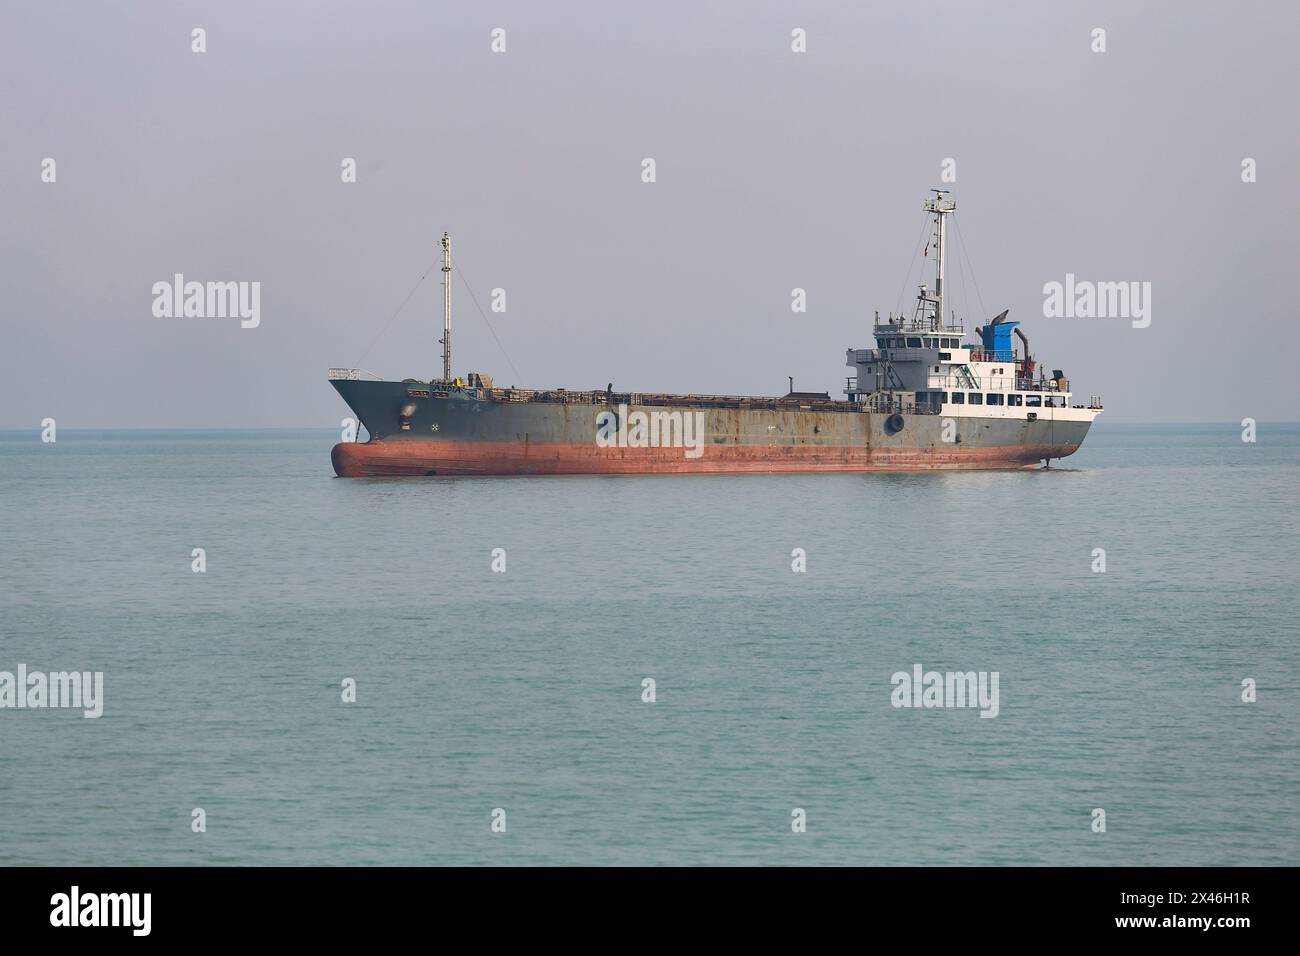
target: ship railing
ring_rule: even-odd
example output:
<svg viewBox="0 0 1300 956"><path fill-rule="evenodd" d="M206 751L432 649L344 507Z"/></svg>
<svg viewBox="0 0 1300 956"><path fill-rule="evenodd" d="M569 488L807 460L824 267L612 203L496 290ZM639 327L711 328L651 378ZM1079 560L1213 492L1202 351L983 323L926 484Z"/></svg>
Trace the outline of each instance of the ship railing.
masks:
<svg viewBox="0 0 1300 956"><path fill-rule="evenodd" d="M491 400L502 402L595 405L621 405L648 407L683 406L697 408L724 408L746 410L788 411L793 409L835 412L860 412L862 407L858 403L828 398L803 398L653 393L623 393L601 390L586 391L527 389L495 387L485 392Z"/></svg>
<svg viewBox="0 0 1300 956"><path fill-rule="evenodd" d="M937 328L933 327L931 319L906 319L901 321L878 322L874 324L874 329L883 333L896 332L906 332L954 334L964 334L964 325L958 324L940 324Z"/></svg>
<svg viewBox="0 0 1300 956"><path fill-rule="evenodd" d="M950 353L954 349L944 349L909 346L905 347L892 347L884 349L856 349L852 350L855 354L854 363L881 363L891 361L900 363L913 362L921 360L917 353L941 351Z"/></svg>
<svg viewBox="0 0 1300 956"><path fill-rule="evenodd" d="M855 403L819 396L812 398L801 396L790 397L738 396L688 394L682 395L663 393L632 393L624 396L615 395L612 402L647 407L672 406L780 411L803 410L838 412L851 412L860 410Z"/></svg>
<svg viewBox="0 0 1300 956"><path fill-rule="evenodd" d="M940 406L904 400L887 394L876 393L864 399L861 403L868 411L884 414L937 415L940 411Z"/></svg>
<svg viewBox="0 0 1300 956"><path fill-rule="evenodd" d="M910 353L930 351L955 351L951 349L937 349L910 346L881 349L855 349L855 362L883 362L891 360L901 362L918 360ZM1013 364L1022 364L1023 360L1013 351L996 351L973 348L970 351L968 362L991 362ZM960 345L958 349L966 347Z"/></svg>
<svg viewBox="0 0 1300 956"><path fill-rule="evenodd" d="M531 389L508 387L495 387L486 391L494 400L518 403L536 402L541 403L572 404L606 404L607 393L603 391L575 391L563 389L548 390L544 389Z"/></svg>
<svg viewBox="0 0 1300 956"><path fill-rule="evenodd" d="M360 380L367 375L370 379L382 381L382 377L376 373L365 369L353 368L330 368L328 371L328 380L344 380L353 381Z"/></svg>
<svg viewBox="0 0 1300 956"><path fill-rule="evenodd" d="M1057 395L1064 394L1070 390L1059 389L1052 380L1047 380L1043 382L1018 380L1015 391L1030 392L1047 395Z"/></svg>

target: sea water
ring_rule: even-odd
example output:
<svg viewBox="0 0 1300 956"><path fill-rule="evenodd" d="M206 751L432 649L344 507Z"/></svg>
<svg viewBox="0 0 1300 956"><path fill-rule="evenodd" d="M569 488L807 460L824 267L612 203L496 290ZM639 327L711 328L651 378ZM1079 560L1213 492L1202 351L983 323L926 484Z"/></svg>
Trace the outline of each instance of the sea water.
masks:
<svg viewBox="0 0 1300 956"><path fill-rule="evenodd" d="M34 430L0 433L0 670L102 673L102 717L69 708L0 708L0 864L1294 864L1300 856L1300 650L1297 645L1300 426L1262 423L1252 444L1236 425L1128 426L1099 423L1078 453L1049 471L865 475L363 480L334 478L328 452L338 434L314 431L61 431L50 445ZM894 706L895 674L997 673L998 709Z"/></svg>

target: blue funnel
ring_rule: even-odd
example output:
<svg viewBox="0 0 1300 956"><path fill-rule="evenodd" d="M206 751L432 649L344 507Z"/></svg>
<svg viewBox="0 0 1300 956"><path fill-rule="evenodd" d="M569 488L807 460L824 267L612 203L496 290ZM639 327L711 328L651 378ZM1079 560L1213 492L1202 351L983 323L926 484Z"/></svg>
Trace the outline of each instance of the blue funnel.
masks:
<svg viewBox="0 0 1300 956"><path fill-rule="evenodd" d="M1003 321L996 324L985 325L980 329L985 361L1009 362L1013 360L1014 352L1012 341L1012 329L1018 325L1018 321Z"/></svg>

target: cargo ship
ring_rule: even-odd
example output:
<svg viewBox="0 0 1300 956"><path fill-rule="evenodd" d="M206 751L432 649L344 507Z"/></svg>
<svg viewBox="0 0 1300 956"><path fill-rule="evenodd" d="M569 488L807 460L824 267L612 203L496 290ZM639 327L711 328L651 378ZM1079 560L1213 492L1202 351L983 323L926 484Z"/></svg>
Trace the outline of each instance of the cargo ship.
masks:
<svg viewBox="0 0 1300 956"><path fill-rule="evenodd" d="M1039 468L1076 452L1103 406L1098 396L1074 404L1068 379L1059 368L1048 376L1030 351L1028 338L1006 310L967 335L955 316L945 312L944 272L948 241L947 220L957 206L946 190L934 190L924 205L934 228L924 256L935 264L932 288L923 274L914 312L873 319L874 348L847 349L848 375L842 400L824 392L791 391L778 397L622 392L612 388L584 390L498 387L487 373L451 374L451 242L445 233L441 242L444 301L441 378L374 381L358 368L331 368L329 380L367 431L369 439L338 443L331 452L335 472L340 477L588 475L856 472Z"/></svg>

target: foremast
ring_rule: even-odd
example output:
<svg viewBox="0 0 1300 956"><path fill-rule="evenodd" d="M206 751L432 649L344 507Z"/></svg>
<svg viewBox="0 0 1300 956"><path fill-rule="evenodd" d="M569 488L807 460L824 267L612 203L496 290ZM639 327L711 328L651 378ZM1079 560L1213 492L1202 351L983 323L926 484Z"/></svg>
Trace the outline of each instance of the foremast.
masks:
<svg viewBox="0 0 1300 956"><path fill-rule="evenodd" d="M441 241L442 255L442 265L444 296L444 330L443 337L439 340L442 345L442 382L448 384L452 383L451 370L451 254L449 234L445 232Z"/></svg>

